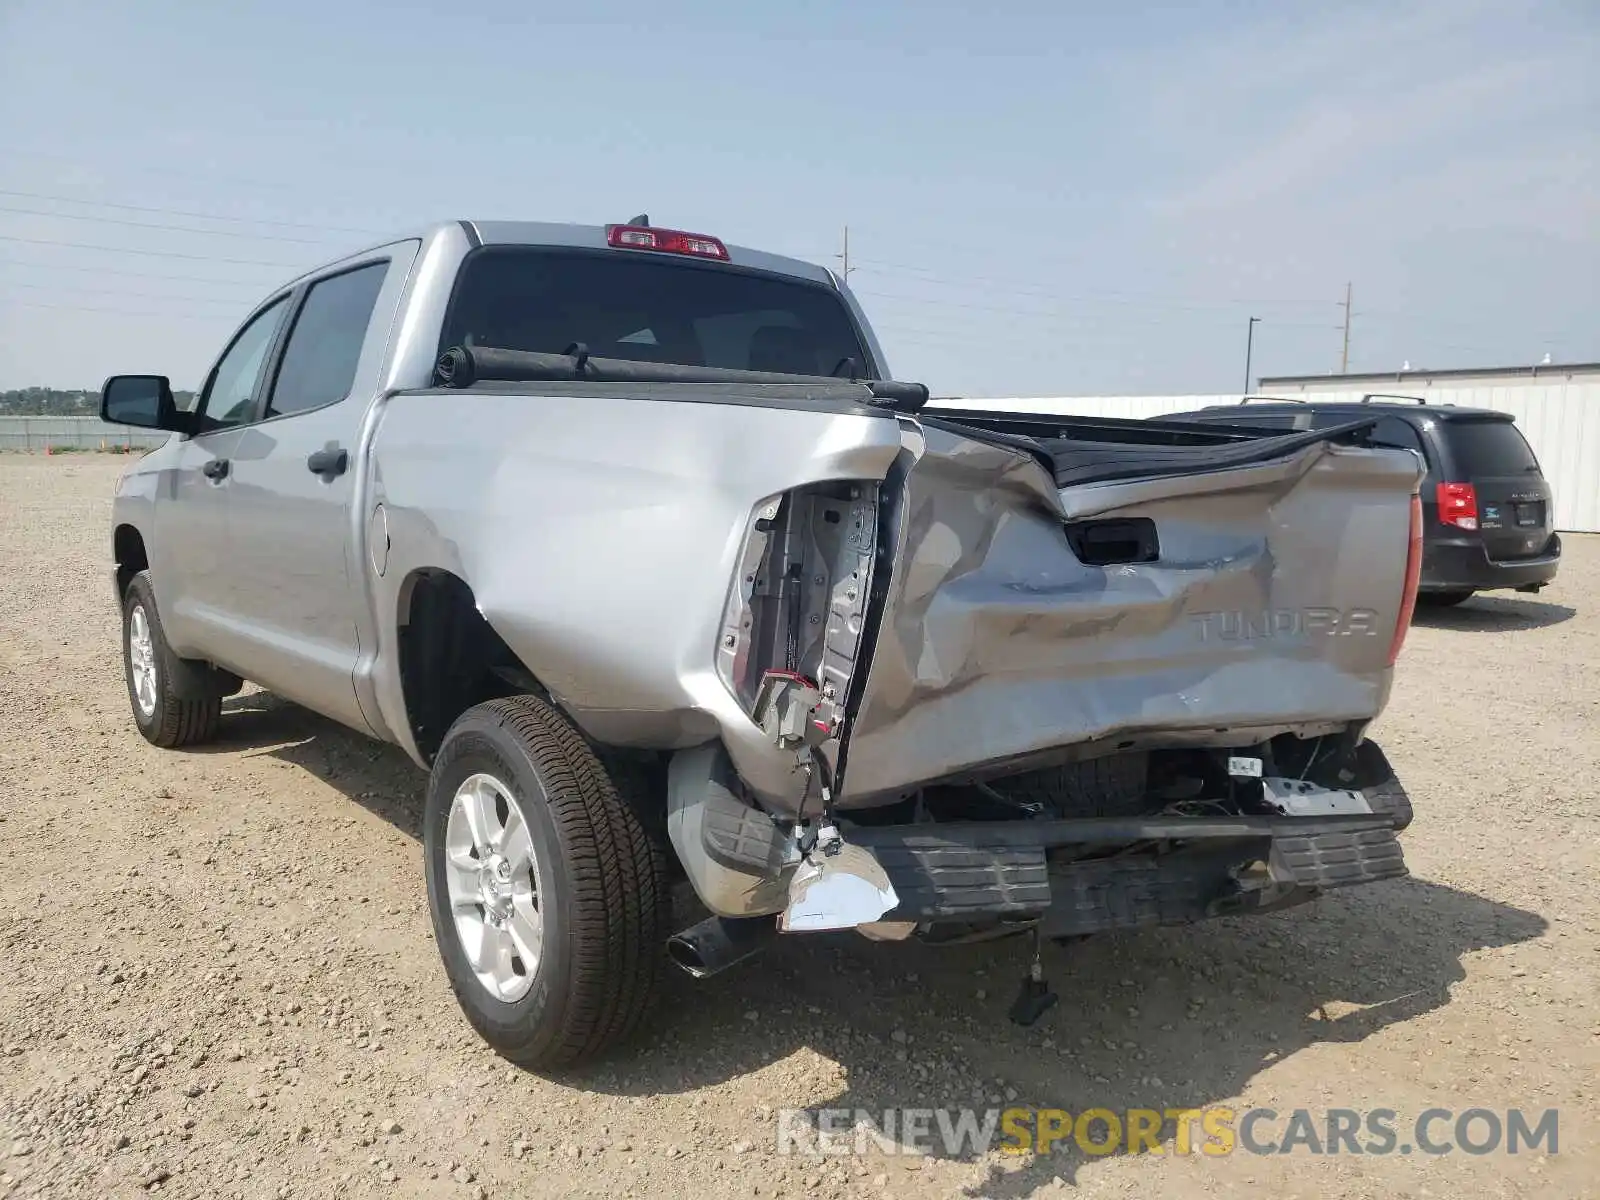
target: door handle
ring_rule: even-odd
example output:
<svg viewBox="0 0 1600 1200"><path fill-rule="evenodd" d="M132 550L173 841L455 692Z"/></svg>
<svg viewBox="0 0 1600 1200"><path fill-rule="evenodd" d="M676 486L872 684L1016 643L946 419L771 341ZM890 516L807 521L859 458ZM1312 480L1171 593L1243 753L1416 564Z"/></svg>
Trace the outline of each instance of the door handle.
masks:
<svg viewBox="0 0 1600 1200"><path fill-rule="evenodd" d="M319 476L332 477L343 474L348 466L348 452L341 448L326 448L310 454L306 461L308 469Z"/></svg>
<svg viewBox="0 0 1600 1200"><path fill-rule="evenodd" d="M208 478L215 481L220 481L228 475L230 467L229 459L211 459L202 465L201 471Z"/></svg>

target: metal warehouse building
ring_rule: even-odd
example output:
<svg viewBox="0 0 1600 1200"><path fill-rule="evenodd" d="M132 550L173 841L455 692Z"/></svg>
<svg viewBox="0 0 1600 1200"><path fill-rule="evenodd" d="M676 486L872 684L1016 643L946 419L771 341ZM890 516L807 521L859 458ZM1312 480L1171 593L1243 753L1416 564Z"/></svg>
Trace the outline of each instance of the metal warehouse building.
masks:
<svg viewBox="0 0 1600 1200"><path fill-rule="evenodd" d="M1553 517L1557 528L1565 532L1600 532L1600 362L1481 369L1413 370L1384 373L1261 377L1257 392L1279 397L1358 401L1365 395L1375 393L1417 397L1428 404L1486 408L1512 413L1537 455L1555 496ZM1146 418L1213 405L1238 404L1238 394L1211 395L945 399L934 402L944 406L1130 418Z"/></svg>

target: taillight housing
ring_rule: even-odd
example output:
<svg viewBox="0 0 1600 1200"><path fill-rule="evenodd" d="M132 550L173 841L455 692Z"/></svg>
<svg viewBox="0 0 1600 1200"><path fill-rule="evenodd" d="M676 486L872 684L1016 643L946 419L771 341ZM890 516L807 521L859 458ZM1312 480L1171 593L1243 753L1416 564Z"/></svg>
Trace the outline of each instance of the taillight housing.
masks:
<svg viewBox="0 0 1600 1200"><path fill-rule="evenodd" d="M1438 483L1436 492L1439 520L1444 524L1468 531L1476 531L1479 527L1477 499L1474 485L1470 483Z"/></svg>
<svg viewBox="0 0 1600 1200"><path fill-rule="evenodd" d="M705 235L639 225L615 225L608 228L607 243L614 248L642 250L729 261L729 254L725 246L719 239Z"/></svg>
<svg viewBox="0 0 1600 1200"><path fill-rule="evenodd" d="M1387 666L1394 667L1412 622L1418 593L1423 553L1423 525L1420 495L1412 494L1410 508L1410 526L1404 588L1396 624L1387 659Z"/></svg>
<svg viewBox="0 0 1600 1200"><path fill-rule="evenodd" d="M864 635L877 551L879 484L863 479L818 483L764 498L752 509L729 592L716 651L716 669L724 684L753 715L766 679L777 676L817 687L823 699L818 714L827 717L843 712Z"/></svg>

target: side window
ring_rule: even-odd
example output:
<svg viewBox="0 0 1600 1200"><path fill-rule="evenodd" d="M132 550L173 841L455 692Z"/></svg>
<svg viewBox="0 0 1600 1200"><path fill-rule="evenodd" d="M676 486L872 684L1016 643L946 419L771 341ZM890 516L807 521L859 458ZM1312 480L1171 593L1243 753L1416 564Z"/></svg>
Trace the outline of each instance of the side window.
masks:
<svg viewBox="0 0 1600 1200"><path fill-rule="evenodd" d="M236 425L253 419L257 390L271 345L286 309L287 297L283 297L257 315L237 336L216 367L210 385L199 402L204 418L205 432Z"/></svg>
<svg viewBox="0 0 1600 1200"><path fill-rule="evenodd" d="M1412 450L1422 454L1423 446L1417 433L1410 423L1395 417L1386 417L1378 422L1374 427L1369 439L1373 444Z"/></svg>
<svg viewBox="0 0 1600 1200"><path fill-rule="evenodd" d="M1418 431L1410 422L1394 417L1386 417L1375 425L1369 439L1372 444L1412 450L1420 455L1429 479L1435 475L1434 467Z"/></svg>
<svg viewBox="0 0 1600 1200"><path fill-rule="evenodd" d="M388 268L387 259L318 281L309 288L290 332L266 410L269 417L306 411L338 402L349 394L374 308Z"/></svg>

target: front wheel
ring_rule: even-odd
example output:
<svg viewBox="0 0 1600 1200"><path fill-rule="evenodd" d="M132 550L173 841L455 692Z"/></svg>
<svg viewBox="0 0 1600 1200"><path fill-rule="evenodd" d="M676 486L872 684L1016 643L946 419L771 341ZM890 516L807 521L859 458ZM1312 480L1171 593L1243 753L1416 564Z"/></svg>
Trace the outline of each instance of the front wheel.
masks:
<svg viewBox="0 0 1600 1200"><path fill-rule="evenodd" d="M1457 606L1469 599L1476 593L1470 589L1457 589L1459 590L1438 591L1418 593L1417 602L1424 607L1444 608Z"/></svg>
<svg viewBox="0 0 1600 1200"><path fill-rule="evenodd" d="M535 1069L570 1065L597 1055L635 1030L654 1000L671 909L662 849L622 797L586 742L558 711L534 696L518 696L478 705L461 716L446 734L431 772L424 818L424 856L431 916L446 975L469 1022L494 1050L519 1065Z"/></svg>
<svg viewBox="0 0 1600 1200"><path fill-rule="evenodd" d="M165 637L148 572L140 572L132 578L124 597L122 642L126 680L135 722L144 738L161 748L175 748L204 742L214 735L220 720L221 695L187 686L195 668L173 652Z"/></svg>

